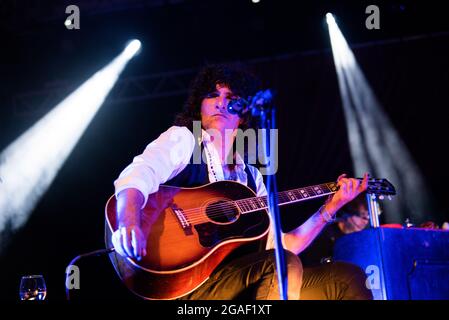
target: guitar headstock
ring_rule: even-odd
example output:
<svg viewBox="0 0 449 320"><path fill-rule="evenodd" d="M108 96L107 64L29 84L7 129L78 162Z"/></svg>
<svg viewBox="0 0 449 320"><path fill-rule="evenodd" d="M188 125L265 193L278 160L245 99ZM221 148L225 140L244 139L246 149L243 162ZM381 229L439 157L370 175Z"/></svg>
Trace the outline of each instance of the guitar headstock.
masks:
<svg viewBox="0 0 449 320"><path fill-rule="evenodd" d="M386 179L380 179L370 178L368 181L367 193L369 194L373 194L377 196L391 196L396 195L396 191L394 186ZM363 179L359 178L357 179L361 180Z"/></svg>

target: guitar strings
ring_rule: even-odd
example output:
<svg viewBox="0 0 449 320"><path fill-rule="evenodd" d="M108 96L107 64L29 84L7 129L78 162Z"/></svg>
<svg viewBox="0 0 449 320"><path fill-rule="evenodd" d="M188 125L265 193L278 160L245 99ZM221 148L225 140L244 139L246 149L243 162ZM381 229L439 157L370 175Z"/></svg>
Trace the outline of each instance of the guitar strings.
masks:
<svg viewBox="0 0 449 320"><path fill-rule="evenodd" d="M312 189L314 187L304 187L306 188L301 188L293 190L281 192L278 193L278 198L283 201L294 201L298 199L303 200L307 199L311 197L321 196L325 193L329 192L328 190L324 191L321 188L320 191L324 193L318 193ZM253 197L235 200L226 200L220 203L216 203L209 206L210 207L216 207L221 205L225 203L227 207L232 206L238 206L237 202L239 202L243 205L248 207L252 209L264 209L262 208L254 208L254 202L249 202L252 200L256 202L259 207L260 202L264 202L265 209L268 206L266 202L267 202L267 196L261 196L259 197ZM287 194L287 192L294 192L300 189L306 190L307 194L313 194L310 196L305 197L301 193L301 197L295 196L297 198L292 200ZM195 211L202 208L194 208L188 209L183 210L183 213L189 214L189 211ZM244 211L246 208L244 207Z"/></svg>
<svg viewBox="0 0 449 320"><path fill-rule="evenodd" d="M267 208L266 201L266 196L260 197L253 197L236 200L229 200L219 203L212 204L208 207L207 214L205 208L205 207L186 209L181 212L185 217L187 222L191 224L195 224L201 222L207 222L210 220L208 219L224 216L230 212L223 212L226 210L235 210L240 213L242 212L236 202L239 201L244 205L251 209L243 213L247 213L262 210ZM301 189L305 190L310 194L315 194L315 195L300 199L300 201L311 197L324 196L334 192L326 193L326 192L318 194L313 190L314 186L311 187L307 187L296 189L295 190ZM259 199L264 202L264 208L256 208L248 202L251 199ZM278 198L283 202L292 201L286 193L291 191L289 191L286 191L278 193ZM245 211L248 210L244 206Z"/></svg>
<svg viewBox="0 0 449 320"><path fill-rule="evenodd" d="M182 213L185 217L187 222L194 225L200 222L209 222L215 218L225 216L229 214L229 210L234 210L240 214L250 213L267 209L268 205L265 204L267 196L262 196L260 197L253 197L235 200L227 200L222 202L209 205L206 213L206 207L200 207L182 210ZM302 198L297 197L297 200L301 201L313 198L325 196L337 192L335 191L326 192L317 194L314 190L314 186L307 187L278 193L278 199L284 202L293 201L288 197L287 192L294 191L302 189L307 191L309 193L315 193L315 195ZM260 207L254 208L254 203L248 202L252 200L257 201L258 198L257 206L262 202L264 203L264 207ZM238 205L237 200L241 203L244 210L240 210L240 206ZM252 210L248 210L243 206L246 206ZM327 188L327 184L324 184Z"/></svg>
<svg viewBox="0 0 449 320"><path fill-rule="evenodd" d="M234 201L227 201L219 204L212 204L207 208L213 207L213 209L206 212L206 207L201 207L193 208L181 211L183 215L186 219L186 222L193 225L202 222L210 222L211 219L216 218L227 216L230 210L236 210L238 213L238 215L242 214L242 211L238 209ZM253 211L259 211L267 208L260 208ZM180 224L176 220L173 224ZM244 213L250 213L249 212Z"/></svg>
<svg viewBox="0 0 449 320"><path fill-rule="evenodd" d="M248 198L246 199L240 199L235 201L231 200L224 201L219 203L212 204L206 207L200 207L188 209L183 210L182 213L185 217L188 223L195 224L202 221L209 221L210 218L217 218L222 216L226 216L232 210L237 212L241 215L244 210L245 211L243 214L266 209L267 207L264 202L264 207L260 208L261 207L255 208L251 205L247 203L245 205L252 210L249 210L244 207L242 211L236 201L242 201L242 207L244 201L252 198ZM261 197L266 199L266 196L265 196ZM279 197L284 198L286 197ZM285 200L287 199L280 199Z"/></svg>
<svg viewBox="0 0 449 320"><path fill-rule="evenodd" d="M213 218L229 215L229 210L236 210L238 213L237 217L242 214L260 211L269 208L265 204L267 196L263 196L261 197L253 197L235 200L228 200L218 203L211 204L207 208L207 214L206 211L206 207L201 207L186 209L182 211L182 212L185 217L187 222L192 226L202 222L214 222ZM290 191L286 191L278 193L278 198L282 201L292 201L286 193ZM336 190L322 194L318 194L304 198L298 198L299 201L306 200L312 197L322 197L336 192ZM262 202L264 203L264 207L254 208L248 201L259 199L258 205ZM247 212L247 208L243 208L246 212L242 212L242 211L237 203L238 200L242 205L245 205L252 209ZM179 225L180 222L176 220L172 222L168 222L170 225L175 224ZM307 187L296 189L294 190L304 189L309 191L314 187ZM181 241L174 241L173 243L178 243ZM170 237L166 237L166 239L173 239ZM232 223L234 221L228 221Z"/></svg>
<svg viewBox="0 0 449 320"><path fill-rule="evenodd" d="M223 205L228 209L236 207L240 210L239 201L245 212L248 208L252 209L248 211L251 211L261 209L264 209L268 207L267 200L267 196L263 196L259 197L253 197L235 200L227 200L220 203L211 204L208 208L213 210L208 210L208 212L213 213L215 208L216 209L220 210L224 209ZM334 192L336 191L329 190L323 191L323 189L319 190L323 193L318 193L311 188L313 187L307 187L303 188L299 188L306 191L309 196L304 197L304 195L298 196L293 194L296 198L292 199L288 196L287 192L293 192L300 189L291 190L278 193L278 199L284 202L300 200L300 201L308 199L312 197L323 196ZM196 212L200 209L201 211L202 207L182 210L184 214L188 215L192 212ZM261 208L258 207L262 201L265 207ZM254 204L257 203L257 205Z"/></svg>
<svg viewBox="0 0 449 320"><path fill-rule="evenodd" d="M253 197L235 200L227 200L222 202L209 205L206 212L206 207L199 207L182 210L182 213L186 220L189 224L195 224L201 222L208 222L213 218L225 216L229 214L229 210L236 210L239 214L243 214L267 209L266 200L267 196L263 196L259 197ZM305 187L278 193L278 197L282 202L295 201L288 197L287 192L294 192L300 190L304 190L310 194L316 194L311 196L300 198L296 196L297 200L301 201L313 198L325 196L337 192L335 191L326 192L317 194L315 187L320 187L320 191L322 191L321 187L324 186L329 189L328 185L332 183L334 182L314 186ZM255 208L253 203L249 202L252 198L255 202L258 198L260 202L256 202L258 207L262 201L264 203L264 207L260 208L260 207ZM241 210L237 202L238 201L241 203L244 210ZM247 210L246 206L252 210Z"/></svg>
<svg viewBox="0 0 449 320"><path fill-rule="evenodd" d="M206 211L206 207L200 207L188 209L182 211L183 216L185 216L187 223L192 224L196 224L202 222L210 222L211 219L226 216L228 215L230 210L235 210L239 215L242 214L264 210L268 208L268 206L261 208L257 208L251 207L251 210L242 213L235 201L229 200L220 203L212 204L207 207L207 214ZM279 197L281 201L292 201L286 196L288 195L284 195ZM324 196L333 192L320 194L317 196ZM242 199L236 200L239 201L246 200L251 198ZM175 224L179 224L179 222L174 222ZM259 198L267 198L265 196ZM299 200L304 200L310 197Z"/></svg>
<svg viewBox="0 0 449 320"><path fill-rule="evenodd" d="M268 205L264 205L264 207L259 207L255 208L251 206L250 208L251 210L246 209L243 213L233 201L229 201L226 204L222 203L219 205L210 205L215 207L211 211L209 207L206 211L206 208L196 208L188 209L183 212L188 223L195 224L203 221L207 222L211 219L220 217L228 215L230 210L235 210L239 215L268 209ZM317 196L325 196L331 193L324 193ZM280 199L285 201L280 202L283 203L291 200L289 199ZM304 198L300 200L308 199L309 198Z"/></svg>
<svg viewBox="0 0 449 320"><path fill-rule="evenodd" d="M196 224L202 222L209 222L215 218L223 217L229 215L229 211L235 211L239 215L264 210L268 208L267 200L267 196L261 196L259 197L252 197L235 200L227 200L211 204L206 207L200 207L187 209L183 209L181 213L187 223L192 224ZM328 185L334 183L332 182L314 186L300 188L281 192L278 193L278 198L282 203L292 201L303 201L312 198L321 197L329 194L335 192L330 189ZM299 193L299 190L305 190L309 196L305 197L303 193ZM293 200L287 195L292 192L295 197ZM323 192L323 186L332 192ZM316 193L316 187L320 188L321 193ZM263 203L263 207L259 207L261 203ZM180 221L176 221L175 223L180 223ZM296 191L298 195L294 195ZM165 211L168 208L164 208Z"/></svg>
<svg viewBox="0 0 449 320"><path fill-rule="evenodd" d="M237 210L238 212L243 214L266 209L269 207L266 203L267 196L263 196L259 197L253 197L235 200L229 200L219 203L212 204L208 206L207 214L205 207L186 209L181 212L186 216L188 222L193 224L199 221L208 221L207 217L211 218L226 215L226 212L222 212L225 210ZM305 195L301 194L302 198L295 196L299 201L307 200L307 199L325 196L337 192L331 190L328 186L328 185L334 182L314 186L305 187L278 193L278 199L283 202L294 201L288 196L288 192L294 192L300 190L305 190L308 194L312 194L311 196L303 197ZM250 202L253 198L259 207L261 201L264 203L264 207L260 208L260 207L255 208L254 203ZM324 193L317 193L315 187L320 187L319 190ZM323 192L322 186L329 189L329 191ZM244 210L240 210L240 206L238 205L238 201L241 203ZM252 210L247 210L246 206L251 209ZM370 186L370 180L369 182L369 188Z"/></svg>

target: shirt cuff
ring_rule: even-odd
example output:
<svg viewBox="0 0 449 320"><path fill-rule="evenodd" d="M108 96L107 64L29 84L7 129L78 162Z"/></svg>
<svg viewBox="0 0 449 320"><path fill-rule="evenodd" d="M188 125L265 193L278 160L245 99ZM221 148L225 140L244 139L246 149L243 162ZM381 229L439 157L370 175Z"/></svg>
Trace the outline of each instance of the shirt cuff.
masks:
<svg viewBox="0 0 449 320"><path fill-rule="evenodd" d="M125 182L127 181L114 182L115 188L115 196L117 200L117 198L119 193L124 190L133 188L139 190L143 196L144 197L144 201L141 208L142 209L145 207L148 200L149 193L151 193L146 189L148 188L147 183L133 179L132 183ZM154 191L155 192L158 190Z"/></svg>

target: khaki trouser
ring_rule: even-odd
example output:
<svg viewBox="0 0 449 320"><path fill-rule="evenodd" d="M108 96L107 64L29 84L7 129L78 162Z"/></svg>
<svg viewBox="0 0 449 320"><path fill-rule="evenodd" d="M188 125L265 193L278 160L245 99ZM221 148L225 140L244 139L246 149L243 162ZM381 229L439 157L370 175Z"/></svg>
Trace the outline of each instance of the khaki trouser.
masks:
<svg viewBox="0 0 449 320"><path fill-rule="evenodd" d="M218 267L204 284L194 292L183 297L180 299L199 300L208 300L210 299L217 300L251 299L260 300L274 300L279 299L279 292L276 269L274 250L269 250L244 256L233 260L228 263ZM299 298L302 276L302 265L298 257L289 251L285 251L285 258L287 265L288 284L287 285L288 289L287 293L289 300L296 300Z"/></svg>
<svg viewBox="0 0 449 320"><path fill-rule="evenodd" d="M273 300L279 299L279 292L274 252L270 250L245 256L218 267L207 281L195 291L181 298L191 300L229 300L240 299ZM343 262L335 262L322 265L317 267L303 268L299 258L289 251L285 251L286 255L288 278L288 300L346 300L372 300L372 292L365 287L366 275L360 268L352 264Z"/></svg>
<svg viewBox="0 0 449 320"><path fill-rule="evenodd" d="M332 262L320 266L308 268L304 268L303 278L301 290L301 300L373 300L372 292L366 286L366 276L362 269L355 265L344 262Z"/></svg>

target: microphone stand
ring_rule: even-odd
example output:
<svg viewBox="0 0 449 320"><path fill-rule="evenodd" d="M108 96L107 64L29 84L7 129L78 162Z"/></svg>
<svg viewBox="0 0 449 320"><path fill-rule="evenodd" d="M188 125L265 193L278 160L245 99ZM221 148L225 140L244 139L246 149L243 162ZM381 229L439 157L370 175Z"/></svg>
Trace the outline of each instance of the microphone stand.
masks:
<svg viewBox="0 0 449 320"><path fill-rule="evenodd" d="M287 272L285 260L285 255L282 242L281 223L278 204L277 189L277 185L275 173L267 174L267 191L268 209L271 216L271 221L274 225L275 254L280 296L280 300L288 300L287 292ZM264 153L264 163L267 164L268 152L275 152L270 149L270 135L271 129L276 129L276 111L275 106L271 104L267 107L267 103L260 104L252 105L252 116L259 116L259 125L261 129L265 129L265 139L264 144L265 148ZM269 102L272 99L268 99Z"/></svg>

